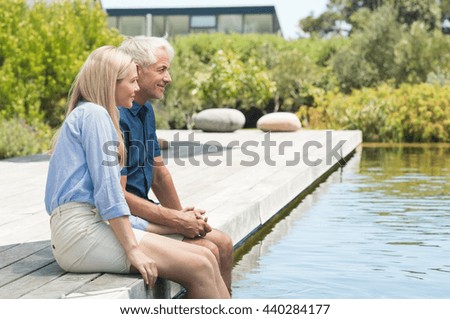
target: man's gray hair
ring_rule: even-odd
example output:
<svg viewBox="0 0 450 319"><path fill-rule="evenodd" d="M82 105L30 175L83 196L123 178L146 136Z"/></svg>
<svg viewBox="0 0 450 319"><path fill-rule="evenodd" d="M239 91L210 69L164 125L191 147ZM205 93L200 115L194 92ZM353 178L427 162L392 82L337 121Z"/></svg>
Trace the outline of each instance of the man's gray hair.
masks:
<svg viewBox="0 0 450 319"><path fill-rule="evenodd" d="M162 49L166 51L169 57L170 62L173 58L175 53L174 49L171 45L166 38L158 37L137 36L135 37L131 37L124 40L119 49L131 56L133 58L134 62L143 67L146 67L157 62L157 56L158 51Z"/></svg>

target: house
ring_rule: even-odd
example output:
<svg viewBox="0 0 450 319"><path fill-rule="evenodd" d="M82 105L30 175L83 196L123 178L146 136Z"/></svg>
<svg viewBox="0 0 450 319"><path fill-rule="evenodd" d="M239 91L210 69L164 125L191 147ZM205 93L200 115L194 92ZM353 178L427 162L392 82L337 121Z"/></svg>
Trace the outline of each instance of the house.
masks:
<svg viewBox="0 0 450 319"><path fill-rule="evenodd" d="M203 32L208 33L220 32L225 33L268 33L283 36L275 7L274 1L261 0L253 1L238 1L234 0L222 1L180 1L162 1L130 0L126 1L118 0L101 0L102 7L108 15L108 22L110 26L118 29L122 34L132 36L138 35L157 36L169 36Z"/></svg>

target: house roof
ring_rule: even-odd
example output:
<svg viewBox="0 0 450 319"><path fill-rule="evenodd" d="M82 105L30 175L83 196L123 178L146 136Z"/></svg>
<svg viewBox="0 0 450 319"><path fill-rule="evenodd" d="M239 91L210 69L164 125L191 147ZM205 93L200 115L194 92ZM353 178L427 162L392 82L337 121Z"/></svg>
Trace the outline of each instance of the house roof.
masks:
<svg viewBox="0 0 450 319"><path fill-rule="evenodd" d="M230 0L226 1L220 0L192 0L188 1L184 0L170 0L160 1L138 0L129 0L125 1L121 0L100 0L103 8L107 10L110 9L119 9L160 8L200 8L205 7L209 8L220 7L236 7L269 6L275 7L276 1L264 0L248 0L244 1L240 0Z"/></svg>
<svg viewBox="0 0 450 319"><path fill-rule="evenodd" d="M190 14L210 14L235 13L275 13L279 21L278 15L276 9L276 1L272 0L229 0L225 1L221 0L170 0L160 1L138 0L100 0L103 8L111 15L124 14L130 14L133 12L137 14L143 14L145 10L152 9L152 13L165 14L179 14L182 12ZM281 33L283 34L283 28L280 22Z"/></svg>

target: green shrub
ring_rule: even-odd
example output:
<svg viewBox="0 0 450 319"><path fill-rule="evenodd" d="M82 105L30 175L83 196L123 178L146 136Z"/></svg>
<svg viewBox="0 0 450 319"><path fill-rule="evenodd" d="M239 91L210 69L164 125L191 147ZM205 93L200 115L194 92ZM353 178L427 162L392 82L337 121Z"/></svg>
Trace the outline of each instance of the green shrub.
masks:
<svg viewBox="0 0 450 319"><path fill-rule="evenodd" d="M19 156L33 155L34 154L41 153L49 149L50 143L51 131L49 127L38 123L34 126L29 125L22 119L14 118L9 120L0 119L0 159Z"/></svg>
<svg viewBox="0 0 450 319"><path fill-rule="evenodd" d="M359 27L352 35L348 43L339 50L333 57L333 71L343 92L348 93L353 89L359 89L363 87L375 87L383 83L390 82L394 85L398 86L404 83L416 84L425 82L430 73L446 75L450 75L450 38L438 30L430 29L430 24L425 21L417 21L402 25L399 21L394 9L389 6L383 6L372 13L367 10L362 10L354 16Z"/></svg>
<svg viewBox="0 0 450 319"><path fill-rule="evenodd" d="M401 26L396 20L395 12L390 7L385 6L371 14L369 19L361 31L355 32L348 43L336 53L333 59L333 70L339 82L341 90L347 93L356 88L369 87L376 86L390 79L394 78L395 74L394 48L400 40L402 36Z"/></svg>
<svg viewBox="0 0 450 319"><path fill-rule="evenodd" d="M446 74L450 77L450 38L444 35L439 31L428 32L424 23L415 22L411 27L403 36L401 40L397 44L394 51L395 55L394 61L395 63L395 80L397 85L404 83L419 83L426 82L430 74Z"/></svg>
<svg viewBox="0 0 450 319"><path fill-rule="evenodd" d="M2 31L0 35L0 116L4 118L12 118L17 117L25 120L29 123L37 119L49 124L54 127L59 125L63 118L66 99L71 83L86 57L96 47L107 44L119 44L122 38L117 31L110 30L107 26L106 15L101 8L99 3L86 0L61 1L49 3L42 1L37 1L31 8L25 0L0 0L0 25Z"/></svg>
<svg viewBox="0 0 450 319"><path fill-rule="evenodd" d="M117 45L121 43L122 39L117 30L112 30L107 27L106 14L101 8L99 3L87 0L40 1L36 1L33 6L29 6L26 0L0 0L0 72L0 114L1 126L0 157L27 155L47 150L50 137L50 127L58 127L64 118L67 96L72 82L86 57L93 49L106 44Z"/></svg>
<svg viewBox="0 0 450 319"><path fill-rule="evenodd" d="M342 39L333 39L325 41L318 39L305 39L294 41L288 41L276 35L236 34L217 34L194 34L176 37L172 41L176 51L176 55L171 67L173 82L167 91L165 103L168 117L167 122L172 128L186 128L192 126L192 116L201 110L212 107L234 107L248 114L256 110L258 114L275 111L296 111L301 104L313 104L315 87L330 89L336 85L330 65L332 55L348 40Z"/></svg>
<svg viewBox="0 0 450 319"><path fill-rule="evenodd" d="M314 107L302 106L297 113L304 126L312 128L325 129L337 129L362 130L365 141L399 142L450 142L450 93L449 86L444 86L428 84L419 84L415 85L403 84L398 90L385 84L375 88L365 88L361 90L354 91L349 96L338 92L324 92L316 97L316 103Z"/></svg>
<svg viewBox="0 0 450 319"><path fill-rule="evenodd" d="M269 79L269 75L264 66L253 58L249 58L245 63L239 59L233 52L220 50L213 56L205 73L198 73L196 76L197 89L204 108L219 107L226 107L237 108L243 110L247 110L253 107L261 108L265 106L275 90L275 84Z"/></svg>

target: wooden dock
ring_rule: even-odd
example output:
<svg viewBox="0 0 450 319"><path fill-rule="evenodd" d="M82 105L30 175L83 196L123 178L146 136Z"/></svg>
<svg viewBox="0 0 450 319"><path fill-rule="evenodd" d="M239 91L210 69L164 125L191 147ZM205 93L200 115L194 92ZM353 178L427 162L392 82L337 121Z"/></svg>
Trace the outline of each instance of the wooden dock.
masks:
<svg viewBox="0 0 450 319"><path fill-rule="evenodd" d="M229 234L237 246L298 195L350 154L362 141L361 131L323 131L303 130L293 133L264 133L258 130L242 130L232 133L206 133L198 131L185 131L167 130L158 132L158 136L170 142L170 147L162 153L171 172L183 205L193 205L206 210L211 225ZM1 182L0 187L0 288L0 298L173 298L183 289L177 284L166 280L160 280L156 288L148 290L137 275L87 274L64 273L54 261L50 247L49 217L45 212L43 200L48 163L47 154L0 161Z"/></svg>

